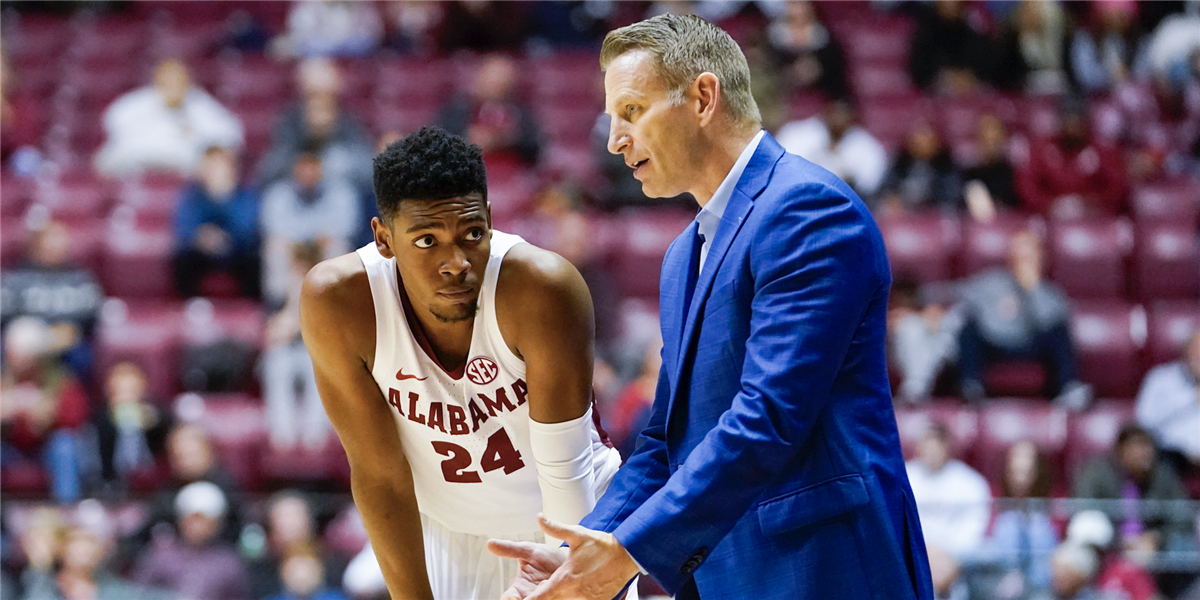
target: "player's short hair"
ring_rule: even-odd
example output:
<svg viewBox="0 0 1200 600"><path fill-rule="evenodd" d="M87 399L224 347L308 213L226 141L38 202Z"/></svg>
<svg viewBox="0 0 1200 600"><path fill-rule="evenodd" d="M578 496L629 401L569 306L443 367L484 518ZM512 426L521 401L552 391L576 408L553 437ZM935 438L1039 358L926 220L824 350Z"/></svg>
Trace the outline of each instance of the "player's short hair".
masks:
<svg viewBox="0 0 1200 600"><path fill-rule="evenodd" d="M750 73L747 61L738 44L723 30L696 16L664 14L611 31L605 36L600 55L600 67L605 71L611 62L627 52L640 50L649 53L656 73L667 87L669 100L676 105L682 103L685 90L704 72L713 73L720 82L722 99L730 118L737 123L761 127L762 117L751 92Z"/></svg>
<svg viewBox="0 0 1200 600"><path fill-rule="evenodd" d="M438 127L426 126L400 140L391 144L373 160L373 185L379 211L385 222L395 217L402 201L442 200L478 193L487 200L487 176L480 147L466 142L463 138Z"/></svg>

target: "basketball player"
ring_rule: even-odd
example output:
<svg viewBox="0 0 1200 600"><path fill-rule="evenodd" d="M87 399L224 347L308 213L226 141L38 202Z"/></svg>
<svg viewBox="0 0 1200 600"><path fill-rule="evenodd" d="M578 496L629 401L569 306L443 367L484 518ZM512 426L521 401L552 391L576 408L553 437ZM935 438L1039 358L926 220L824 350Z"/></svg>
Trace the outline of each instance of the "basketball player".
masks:
<svg viewBox="0 0 1200 600"><path fill-rule="evenodd" d="M306 276L301 301L302 334L312 358L321 398L350 460L352 490L392 597L449 600L499 597L519 571L517 560L495 558L485 547L488 536L559 544L538 534L537 512L575 524L589 512L620 463L619 454L602 441L592 415L593 311L589 291L577 270L560 256L524 243L522 238L492 230L481 149L441 129L427 127L391 145L374 160L374 186L381 217L371 220L375 243L318 265Z"/></svg>

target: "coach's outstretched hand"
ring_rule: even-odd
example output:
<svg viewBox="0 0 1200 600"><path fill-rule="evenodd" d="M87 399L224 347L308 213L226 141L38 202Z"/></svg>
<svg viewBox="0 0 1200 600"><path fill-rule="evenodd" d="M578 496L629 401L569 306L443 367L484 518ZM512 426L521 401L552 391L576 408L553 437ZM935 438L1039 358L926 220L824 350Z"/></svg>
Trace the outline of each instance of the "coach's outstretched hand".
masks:
<svg viewBox="0 0 1200 600"><path fill-rule="evenodd" d="M608 600L614 598L639 571L637 565L621 544L610 534L574 525L565 525L550 520L539 514L539 526L547 536L563 540L569 545L569 554L564 555L562 550L535 543L488 540L488 550L499 556L520 559L521 573L500 600Z"/></svg>

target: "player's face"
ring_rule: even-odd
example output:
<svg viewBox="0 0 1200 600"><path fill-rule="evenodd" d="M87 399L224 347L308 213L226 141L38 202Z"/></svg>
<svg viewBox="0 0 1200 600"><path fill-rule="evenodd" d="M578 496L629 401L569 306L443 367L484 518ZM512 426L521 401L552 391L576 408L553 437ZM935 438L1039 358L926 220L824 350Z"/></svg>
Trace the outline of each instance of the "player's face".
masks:
<svg viewBox="0 0 1200 600"><path fill-rule="evenodd" d="M400 274L409 297L417 310L426 310L442 322L466 321L474 317L490 250L490 216L487 203L480 194L474 193L466 196L434 201L403 201L388 227L374 226L377 245L385 257L395 256Z"/></svg>
<svg viewBox="0 0 1200 600"><path fill-rule="evenodd" d="M670 197L688 191L697 178L698 170L693 166L699 163L698 124L688 110L689 101L676 105L671 103L666 88L653 68L652 58L645 51L629 51L609 63L605 76L606 111L611 117L608 148L611 153L623 155L626 164L632 168L634 177L642 182L643 192L650 197Z"/></svg>

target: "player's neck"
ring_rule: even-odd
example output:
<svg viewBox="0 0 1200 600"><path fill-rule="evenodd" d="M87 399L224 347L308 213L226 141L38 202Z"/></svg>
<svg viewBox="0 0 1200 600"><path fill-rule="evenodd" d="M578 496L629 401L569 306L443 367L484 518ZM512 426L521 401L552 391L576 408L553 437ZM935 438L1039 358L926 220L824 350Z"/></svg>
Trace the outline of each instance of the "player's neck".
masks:
<svg viewBox="0 0 1200 600"><path fill-rule="evenodd" d="M417 322L422 329L430 349L441 366L448 371L454 371L466 362L470 349L474 324L474 317L463 321L446 322L439 319L428 311L419 309L414 311Z"/></svg>

